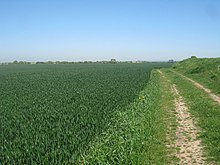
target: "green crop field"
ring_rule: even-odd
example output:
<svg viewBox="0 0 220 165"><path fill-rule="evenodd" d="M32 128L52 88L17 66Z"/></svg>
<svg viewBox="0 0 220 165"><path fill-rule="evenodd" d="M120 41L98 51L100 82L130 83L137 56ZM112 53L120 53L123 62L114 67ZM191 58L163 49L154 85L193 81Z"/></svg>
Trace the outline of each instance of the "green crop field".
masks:
<svg viewBox="0 0 220 165"><path fill-rule="evenodd" d="M162 67L170 65L166 63L152 63L132 64L120 63L118 64L94 64L38 65L4 65L0 66L0 164L60 164L74 162L81 159L82 155L89 154L90 149L93 142L101 137L103 133L114 125L115 121L112 117L117 113L126 113L127 107L139 97L139 93L144 89L150 77L151 70L156 67Z"/></svg>

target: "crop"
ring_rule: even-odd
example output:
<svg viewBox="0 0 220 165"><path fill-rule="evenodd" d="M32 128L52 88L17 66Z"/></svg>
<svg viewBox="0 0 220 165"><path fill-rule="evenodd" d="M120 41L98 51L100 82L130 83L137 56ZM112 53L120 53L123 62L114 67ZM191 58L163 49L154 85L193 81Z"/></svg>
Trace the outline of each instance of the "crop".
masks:
<svg viewBox="0 0 220 165"><path fill-rule="evenodd" d="M112 120L115 122L111 124L109 129L103 132L103 136L98 138L85 155L82 155L81 162L84 164L127 164L125 165L134 164L162 164L160 165L168 164L167 154L167 149L165 144L166 138L167 128L165 118L171 115L167 113L168 109L173 109L173 106L169 107L165 107L165 103L172 99L169 96L167 100L162 100L162 98L166 93L163 89L163 85L161 81L159 73L156 71L152 71L151 77L148 83L143 90L139 93L139 97L136 98L133 103L127 106L125 111L119 111L115 113ZM167 90L170 92L168 87Z"/></svg>
<svg viewBox="0 0 220 165"><path fill-rule="evenodd" d="M90 144L101 135L103 131L107 130L113 122L112 117L115 112L122 112L126 110L125 107L135 100L139 93L144 87L149 79L152 68L166 65L161 63L123 64L90 64L58 65L16 65L0 66L0 159L0 163L7 164L62 164L74 162L79 159L81 154L86 152L90 148Z"/></svg>

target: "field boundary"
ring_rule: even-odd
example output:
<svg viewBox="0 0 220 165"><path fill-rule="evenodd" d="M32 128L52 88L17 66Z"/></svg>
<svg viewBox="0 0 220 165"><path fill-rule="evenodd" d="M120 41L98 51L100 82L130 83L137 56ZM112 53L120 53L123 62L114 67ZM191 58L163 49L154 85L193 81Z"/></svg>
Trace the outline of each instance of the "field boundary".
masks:
<svg viewBox="0 0 220 165"><path fill-rule="evenodd" d="M205 87L199 83L184 75L178 72L171 70L172 72L176 74L181 76L187 80L193 83L196 87L201 89L207 93L212 99L220 105L220 97L214 94L213 94L211 90Z"/></svg>
<svg viewBox="0 0 220 165"><path fill-rule="evenodd" d="M154 70L153 69L150 78L144 89L140 92L137 98L131 104L127 106L126 110L122 112L118 112L114 114L114 122L109 129L102 133L102 137L97 138L90 147L87 153L83 154L79 162L83 162L86 164L160 164L162 165L167 164L167 148L164 142L166 141L166 134L167 128L164 119L166 115L166 111L162 108L161 104L164 100L161 95L162 91L161 90L160 77L159 73Z"/></svg>
<svg viewBox="0 0 220 165"><path fill-rule="evenodd" d="M166 134L166 142L165 142L167 150L167 156L168 164L176 164L180 161L179 160L176 155L176 153L178 150L179 149L175 146L176 136L177 122L175 113L175 101L174 94L172 91L172 85L171 81L167 78L161 70L157 70L160 74L160 79L161 79L160 83L162 90L162 98L161 105L163 109L166 113L167 114L164 119L166 124L167 129Z"/></svg>

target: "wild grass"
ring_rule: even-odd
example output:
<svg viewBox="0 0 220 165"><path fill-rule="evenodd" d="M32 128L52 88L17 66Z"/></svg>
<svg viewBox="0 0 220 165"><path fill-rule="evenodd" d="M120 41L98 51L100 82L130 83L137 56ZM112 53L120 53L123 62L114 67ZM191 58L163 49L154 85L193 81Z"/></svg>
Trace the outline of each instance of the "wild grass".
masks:
<svg viewBox="0 0 220 165"><path fill-rule="evenodd" d="M102 138L97 139L96 143L93 144L88 152L84 154L79 162L83 162L86 164L142 164L165 164L168 162L167 157L167 150L165 145L166 141L166 132L167 128L166 124L165 117L167 117L167 111L163 109L161 105L162 94L160 80L160 76L158 72L154 71L151 76L150 80L146 87L141 91L138 98L130 105L129 105L125 111L115 113L114 119L114 123L112 123L110 128L104 133Z"/></svg>
<svg viewBox="0 0 220 165"><path fill-rule="evenodd" d="M174 73L167 69L168 70L164 70L164 71L168 77L172 80L172 82L176 84L178 89L180 93L184 98L187 104L192 115L197 119L198 119L197 123L198 125L201 129L201 138L209 159L209 161L215 161L218 163L220 163L220 130L220 106L211 99L203 90L196 87L190 82L186 80L180 76Z"/></svg>
<svg viewBox="0 0 220 165"><path fill-rule="evenodd" d="M220 58L190 58L177 63L172 67L172 69L181 73L191 78L200 83L206 87L212 90L212 92L220 95Z"/></svg>
<svg viewBox="0 0 220 165"><path fill-rule="evenodd" d="M178 148L175 147L176 133L177 128L178 124L176 114L177 113L175 109L175 96L172 89L172 83L168 78L163 75L165 74L161 74L160 76L160 80L161 96L162 96L161 103L161 107L165 113L166 111L164 120L166 125L166 131L167 129L166 136L167 155L168 164L177 164L179 163L179 159L176 156L176 155Z"/></svg>

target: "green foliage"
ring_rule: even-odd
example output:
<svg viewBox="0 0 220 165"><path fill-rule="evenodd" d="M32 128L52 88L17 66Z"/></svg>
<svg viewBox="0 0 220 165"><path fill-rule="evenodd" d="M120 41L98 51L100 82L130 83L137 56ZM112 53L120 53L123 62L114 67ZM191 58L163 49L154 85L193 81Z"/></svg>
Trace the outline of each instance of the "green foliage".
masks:
<svg viewBox="0 0 220 165"><path fill-rule="evenodd" d="M172 81L172 82L176 84L179 90L181 95L183 96L186 101L190 111L197 120L198 118L198 125L201 129L201 137L203 141L203 143L211 161L216 161L220 163L220 131L220 109L219 105L212 100L202 89L199 89L192 84L192 83L187 80L183 79L181 76L177 75L172 72L168 70L166 70L167 75Z"/></svg>
<svg viewBox="0 0 220 165"><path fill-rule="evenodd" d="M197 81L213 91L214 93L219 94L220 94L220 58L191 58L182 61L173 65L172 69L174 69L179 72Z"/></svg>
<svg viewBox="0 0 220 165"><path fill-rule="evenodd" d="M188 71L185 72L188 74L197 74L201 73L205 71L205 68L203 66L200 66L196 67Z"/></svg>
<svg viewBox="0 0 220 165"><path fill-rule="evenodd" d="M163 108L160 107L161 94L160 77L158 72L154 72L148 84L140 93L138 98L131 104L127 107L125 111L119 111L114 114L113 119L114 123L112 123L110 127L107 131L103 132L102 138L97 139L95 144L92 145L90 151L83 156L79 162L83 162L86 164L127 164L125 165L134 164L166 164L166 147L164 142L166 135L166 127L163 119L166 113Z"/></svg>
<svg viewBox="0 0 220 165"><path fill-rule="evenodd" d="M133 134L131 129L126 128L127 124L123 115L118 120L120 126L123 126L134 135L138 131L144 135L143 131L149 132L149 135L142 139L137 136L135 147L130 149L134 150L147 151L161 143L158 137L155 133L155 127L160 127L160 122L157 118L160 112L153 108L157 104L157 99L151 98L151 93L153 98L156 91L145 91L143 95L148 95L145 101L150 103L136 105L126 113L126 107L138 97L140 91L143 90L149 78L151 69L157 66L165 66L169 65L165 63L145 63L137 65L127 64L121 64L112 65L110 64L82 64L70 65L66 64L52 65L4 65L0 66L0 151L0 162L4 164L65 164L72 163L79 159L81 154L85 153L90 150L90 145L97 139L116 122L114 116L115 114L127 114L127 118L130 111L135 112L134 116L144 122L137 123ZM144 141L144 148L139 148L141 140L146 140L146 145ZM157 157L153 155L148 155L147 159L153 159ZM130 153L129 147L126 147L125 153ZM148 111L141 113L142 109L146 107ZM121 129L114 133L120 134ZM117 159L120 155L112 157ZM134 118L131 122L137 122ZM146 116L151 114L152 118ZM131 138L129 144L133 143ZM139 131L140 124L143 124ZM122 159L129 159L127 156ZM140 115L136 112L136 107ZM147 119L144 123L145 116ZM122 148L121 152L125 151ZM154 106L149 108L152 104ZM121 141L124 142L126 138ZM138 153L139 151L133 152Z"/></svg>

